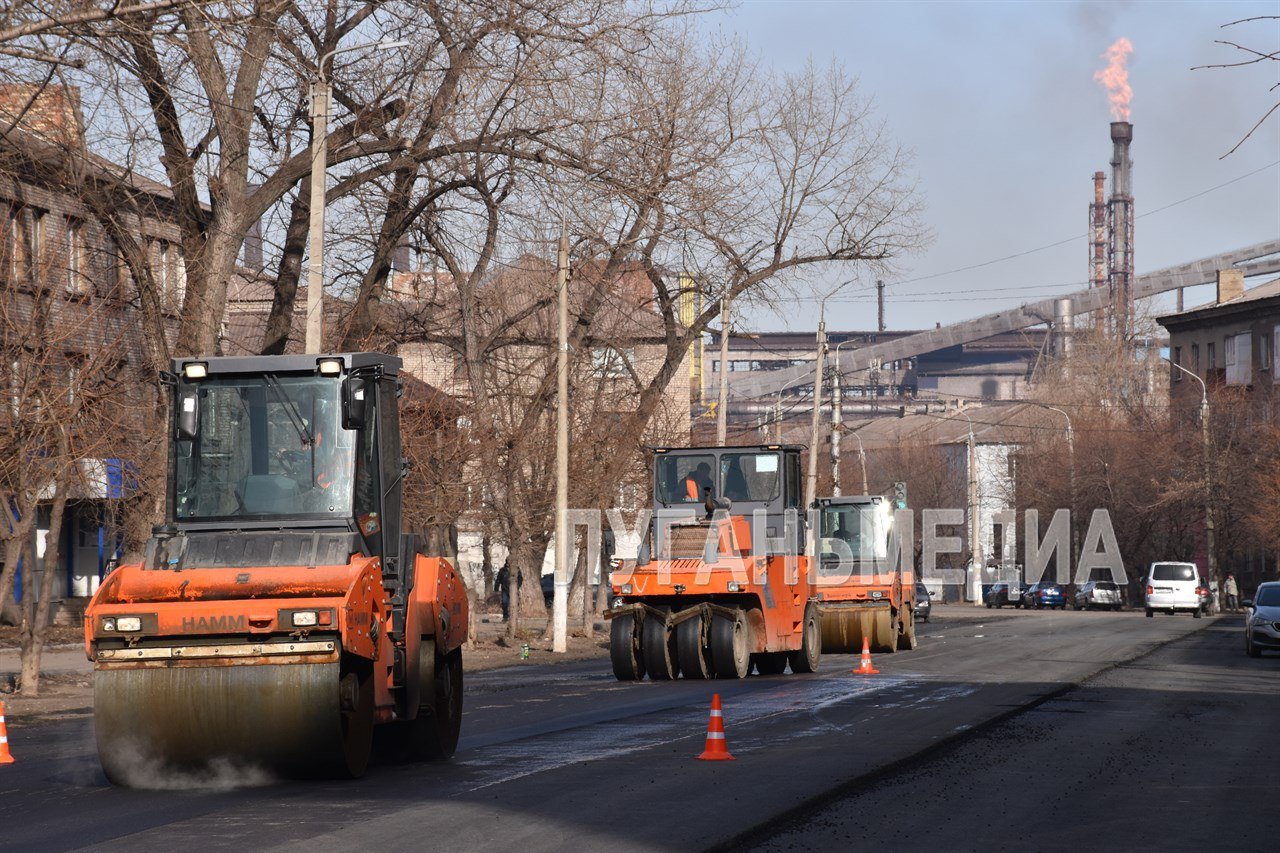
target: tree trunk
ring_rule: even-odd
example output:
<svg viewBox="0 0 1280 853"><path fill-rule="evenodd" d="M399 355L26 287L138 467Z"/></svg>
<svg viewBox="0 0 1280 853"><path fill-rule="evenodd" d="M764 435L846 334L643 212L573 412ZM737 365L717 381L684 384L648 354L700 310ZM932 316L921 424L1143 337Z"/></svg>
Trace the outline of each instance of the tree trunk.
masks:
<svg viewBox="0 0 1280 853"><path fill-rule="evenodd" d="M310 207L309 194L300 189L293 200L282 252L277 271L272 304L260 352L264 355L283 355L291 334L303 256L308 234Z"/></svg>
<svg viewBox="0 0 1280 853"><path fill-rule="evenodd" d="M35 500L27 502L19 501L18 511L19 515L16 520L8 520L14 527L11 538L5 539L4 560L4 572L0 579L0 623L16 625L21 624L21 611L11 599L24 548L29 541L35 518L36 510ZM33 496L39 492L30 492Z"/></svg>
<svg viewBox="0 0 1280 853"><path fill-rule="evenodd" d="M46 536L38 598L32 612L33 618L24 625L21 652L21 694L25 697L36 697L39 692L40 664L51 621L50 616L53 594L53 584L57 573L63 520L67 503L67 485L65 477L59 477L56 482L49 530ZM35 591L24 587L24 599L31 600Z"/></svg>

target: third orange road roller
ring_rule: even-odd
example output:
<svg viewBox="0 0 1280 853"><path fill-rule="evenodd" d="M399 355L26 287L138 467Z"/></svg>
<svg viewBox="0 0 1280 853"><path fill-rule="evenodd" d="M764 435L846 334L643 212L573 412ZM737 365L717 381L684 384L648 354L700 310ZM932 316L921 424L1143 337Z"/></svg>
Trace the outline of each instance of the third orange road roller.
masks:
<svg viewBox="0 0 1280 853"><path fill-rule="evenodd" d="M121 566L106 578L84 615L86 650L94 666L95 724L99 756L109 780L120 785L149 785L165 772L241 766L287 775L361 776L369 762L375 725L382 727L390 747L406 758L448 757L455 750L461 722L463 677L461 647L467 631L467 601L461 580L450 561L423 553L423 540L402 523L403 482L407 467L401 452L398 400L403 389L399 358L369 353L177 360L166 380L172 394L166 515L149 540L142 563Z"/></svg>

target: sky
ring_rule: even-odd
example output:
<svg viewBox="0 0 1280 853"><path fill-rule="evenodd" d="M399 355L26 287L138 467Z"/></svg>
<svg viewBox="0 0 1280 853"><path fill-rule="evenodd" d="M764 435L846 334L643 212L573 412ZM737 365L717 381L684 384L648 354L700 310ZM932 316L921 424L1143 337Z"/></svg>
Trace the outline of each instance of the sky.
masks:
<svg viewBox="0 0 1280 853"><path fill-rule="evenodd" d="M932 241L921 253L904 259L887 282L887 324L890 329L922 328L972 317L1083 287L1088 275L1086 233L1093 171L1106 171L1110 193L1110 113L1106 92L1092 76L1107 64L1102 55L1117 38L1127 37L1135 47L1129 62L1132 102L1135 222L1135 266L1138 274L1280 236L1280 110L1232 155L1222 158L1277 100L1280 63L1266 62L1244 68L1189 70L1196 65L1239 61L1247 55L1214 41L1222 38L1269 51L1280 49L1280 20L1221 27L1228 22L1257 15L1280 15L1280 0L1249 2L794 2L747 0L702 22L708 30L740 37L767 67L781 73L801 68L809 58L820 64L837 61L854 74L897 140L912 150ZM827 303L828 329L868 329L876 324L874 299L862 294ZM816 327L817 303L806 302L784 316L760 313L748 319L757 330L811 329ZM971 270L955 270L1067 240L1063 245ZM1187 292L1188 306L1212 300L1211 287ZM1251 173L1248 177L1163 211L1169 205Z"/></svg>

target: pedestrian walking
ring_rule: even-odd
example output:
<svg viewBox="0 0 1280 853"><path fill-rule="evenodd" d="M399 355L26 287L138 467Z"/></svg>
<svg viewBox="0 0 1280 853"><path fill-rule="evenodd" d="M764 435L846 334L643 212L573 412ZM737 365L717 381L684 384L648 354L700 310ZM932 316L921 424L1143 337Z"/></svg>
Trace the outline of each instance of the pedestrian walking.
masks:
<svg viewBox="0 0 1280 853"><path fill-rule="evenodd" d="M510 578L509 561L504 561L504 563L498 572L495 578L495 586L499 592L502 612L502 618L504 623L509 620L510 594L509 590L510 582Z"/></svg>
<svg viewBox="0 0 1280 853"><path fill-rule="evenodd" d="M1224 591L1227 601L1227 606L1230 612L1237 612L1238 608L1238 598L1239 592L1237 582L1232 573L1228 573L1224 585Z"/></svg>

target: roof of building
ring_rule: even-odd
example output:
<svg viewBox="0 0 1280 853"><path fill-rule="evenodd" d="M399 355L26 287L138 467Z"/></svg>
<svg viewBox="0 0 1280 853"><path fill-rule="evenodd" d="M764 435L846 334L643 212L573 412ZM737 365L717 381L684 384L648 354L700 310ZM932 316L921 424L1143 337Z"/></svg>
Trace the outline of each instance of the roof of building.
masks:
<svg viewBox="0 0 1280 853"><path fill-rule="evenodd" d="M1264 300L1280 299L1280 277L1247 290L1239 296L1219 302L1213 302L1157 317L1157 321L1162 325L1175 324L1209 318L1219 311L1230 311L1239 307L1254 307L1253 304Z"/></svg>

